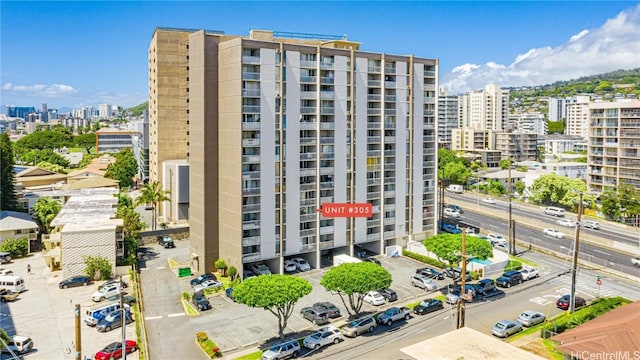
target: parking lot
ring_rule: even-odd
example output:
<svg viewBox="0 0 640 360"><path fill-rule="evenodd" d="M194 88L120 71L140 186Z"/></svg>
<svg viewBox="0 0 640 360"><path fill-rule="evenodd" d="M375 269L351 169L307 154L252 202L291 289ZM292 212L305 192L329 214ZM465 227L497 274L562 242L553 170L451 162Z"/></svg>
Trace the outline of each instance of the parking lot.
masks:
<svg viewBox="0 0 640 360"><path fill-rule="evenodd" d="M65 289L58 289L61 272L50 272L45 265L40 253L35 253L24 259L16 259L11 263L2 265L2 268L12 270L14 274L24 278L27 291L21 293L18 299L13 302L0 304L0 326L11 335L16 334L31 337L34 343L34 349L20 358L26 359L75 359L75 335L74 304L81 304L82 321L86 309L96 304L91 300L91 296L102 282L96 282L86 287L76 287ZM82 358L93 358L94 354L108 344L122 339L122 328L117 329L104 333L100 333L95 329L88 326L83 321L81 325L81 348ZM127 339L135 339L135 324L131 323L126 328ZM27 264L31 265L32 275L27 275ZM3 354L1 359L10 359L9 354Z"/></svg>
<svg viewBox="0 0 640 360"><path fill-rule="evenodd" d="M205 331L214 342L226 353L251 346L261 345L277 337L277 318L266 310L248 307L234 302L221 293L208 297L214 309L202 312L200 316L190 317L185 314L180 299L181 293L190 291L189 281L194 277L178 278L177 271L168 267L168 259L188 266L189 261L188 241L177 241L175 249L164 249L154 244L148 246L153 254L141 268L141 277L145 308L145 315L151 358L155 359L184 358L187 353L196 358L205 357L195 345L195 332ZM320 281L327 268L295 274L308 280L313 286L312 293L300 300L296 305L294 311L287 324L285 334L289 336L303 336L318 327L300 316L300 309L321 301L330 301L340 309L342 317L331 320L335 325L345 323L348 313L339 296L330 294L320 285ZM393 280L391 288L397 292L399 300L395 303L404 303L438 295L439 291L430 292L416 288L411 285L411 278L419 264L411 259L380 257L383 267L391 273ZM376 307L365 303L362 308L363 313L380 311L390 305ZM451 280L448 278L436 281L438 288L446 286ZM174 342L166 342L166 338L173 338Z"/></svg>

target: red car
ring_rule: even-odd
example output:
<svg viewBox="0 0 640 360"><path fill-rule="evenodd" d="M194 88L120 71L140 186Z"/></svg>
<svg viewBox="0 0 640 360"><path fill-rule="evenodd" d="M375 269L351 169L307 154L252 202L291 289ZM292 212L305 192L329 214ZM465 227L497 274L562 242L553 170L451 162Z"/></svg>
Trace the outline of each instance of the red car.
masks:
<svg viewBox="0 0 640 360"><path fill-rule="evenodd" d="M113 359L122 358L122 342L113 342L108 345L104 348L95 354L94 360L108 360ZM130 340L126 340L126 353L128 354L134 352L138 349L136 341Z"/></svg>
<svg viewBox="0 0 640 360"><path fill-rule="evenodd" d="M557 307L563 310L567 310L569 309L570 301L570 295L564 295L564 296L558 299L556 303ZM586 300L583 298L576 296L574 300L574 308L578 308L584 306L586 306Z"/></svg>

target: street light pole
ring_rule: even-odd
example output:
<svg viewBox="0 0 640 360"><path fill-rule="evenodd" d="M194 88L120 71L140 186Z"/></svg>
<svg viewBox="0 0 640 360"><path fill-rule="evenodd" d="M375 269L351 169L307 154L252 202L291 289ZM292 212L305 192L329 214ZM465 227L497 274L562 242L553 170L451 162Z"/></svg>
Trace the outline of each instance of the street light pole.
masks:
<svg viewBox="0 0 640 360"><path fill-rule="evenodd" d="M577 265L579 246L579 238L581 222L583 195L580 191L579 196L578 212L575 232L574 247L573 259L572 268L571 291L569 302L569 314L573 313L575 309L575 295L576 287L577 269Z"/></svg>

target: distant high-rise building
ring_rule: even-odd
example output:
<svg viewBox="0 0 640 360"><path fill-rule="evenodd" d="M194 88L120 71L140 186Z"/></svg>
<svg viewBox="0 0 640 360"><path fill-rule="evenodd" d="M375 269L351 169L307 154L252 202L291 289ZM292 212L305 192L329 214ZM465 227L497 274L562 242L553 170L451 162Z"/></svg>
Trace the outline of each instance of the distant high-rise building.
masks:
<svg viewBox="0 0 640 360"><path fill-rule="evenodd" d="M490 84L485 86L485 90L472 91L459 96L459 127L464 128L470 128L480 130L506 130L506 124L509 112L509 90L505 89L500 89L499 85Z"/></svg>
<svg viewBox="0 0 640 360"><path fill-rule="evenodd" d="M564 134L567 135L579 136L585 138L589 135L589 105L590 97L587 95L579 95L581 96L576 96L567 101L566 106L566 125Z"/></svg>
<svg viewBox="0 0 640 360"><path fill-rule="evenodd" d="M630 185L640 190L640 100L619 100L614 102L592 102L588 104L589 111L588 170L587 183L590 191L597 193L602 193L608 189L614 189L623 184Z"/></svg>
<svg viewBox="0 0 640 360"><path fill-rule="evenodd" d="M446 90L441 90L440 96L438 98L438 146L444 148L451 149L451 130L457 128L458 128L459 113L458 102L458 96L449 95Z"/></svg>
<svg viewBox="0 0 640 360"><path fill-rule="evenodd" d="M538 112L529 112L525 113L515 114L510 115L509 119L509 129L517 133L533 133L539 135L546 135L548 131L548 126L545 118L543 114Z"/></svg>
<svg viewBox="0 0 640 360"><path fill-rule="evenodd" d="M100 104L98 107L98 115L103 118L111 118L113 115L113 110L111 105L109 104Z"/></svg>
<svg viewBox="0 0 640 360"><path fill-rule="evenodd" d="M553 122L557 122L563 120L561 119L566 119L566 103L565 99L557 98L548 98L548 120Z"/></svg>
<svg viewBox="0 0 640 360"><path fill-rule="evenodd" d="M32 106L26 107L28 106L18 106L7 105L5 108L5 115L10 118L21 118L25 120L29 120L29 114L33 114L36 113L36 109Z"/></svg>

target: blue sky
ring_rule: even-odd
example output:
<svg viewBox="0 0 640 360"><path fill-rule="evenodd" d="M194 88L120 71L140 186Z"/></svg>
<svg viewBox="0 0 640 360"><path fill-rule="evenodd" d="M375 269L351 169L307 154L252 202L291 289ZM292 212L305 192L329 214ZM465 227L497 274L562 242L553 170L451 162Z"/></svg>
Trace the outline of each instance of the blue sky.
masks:
<svg viewBox="0 0 640 360"><path fill-rule="evenodd" d="M449 88L453 93L482 88L490 82L505 86L536 85L614 70L640 67L640 6L638 1L577 2L507 1L482 2L476 1L392 2L361 1L353 2L182 2L154 1L92 2L86 1L58 2L0 1L0 67L1 105L39 106L46 101L50 108L69 107L107 103L129 107L147 100L147 60L149 43L155 27L170 27L219 30L236 35L248 35L250 29L255 29L340 35L347 34L350 40L361 42L361 50L438 58L440 62L440 85Z"/></svg>

